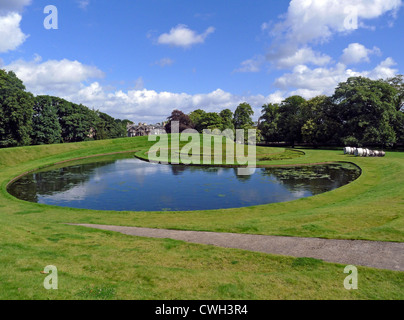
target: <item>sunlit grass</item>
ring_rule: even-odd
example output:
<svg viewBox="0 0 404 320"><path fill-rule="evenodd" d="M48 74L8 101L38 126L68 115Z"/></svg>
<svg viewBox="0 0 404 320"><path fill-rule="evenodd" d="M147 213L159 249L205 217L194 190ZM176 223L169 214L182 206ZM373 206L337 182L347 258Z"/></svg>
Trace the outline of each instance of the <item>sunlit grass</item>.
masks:
<svg viewBox="0 0 404 320"><path fill-rule="evenodd" d="M343 285L345 266L327 263L313 259L284 257L187 243L172 240L137 238L116 233L71 226L66 223L90 223L176 229L347 239L360 239L403 242L404 236L404 153L388 152L385 158L357 158L343 155L341 151L319 150L306 150L297 157L289 157L289 150L281 148L257 148L258 165L286 165L346 161L357 164L363 171L359 179L339 189L313 197L290 202L235 209L187 212L106 212L53 207L16 200L5 191L10 180L27 171L76 158L120 152L146 155L153 143L144 138L133 138L103 141L8 149L0 149L0 299L304 299L404 299L404 273L359 267L359 290L346 290ZM40 273L48 265L56 265L59 276L59 290L48 291L43 288L44 275Z"/></svg>
<svg viewBox="0 0 404 320"><path fill-rule="evenodd" d="M254 146L254 153L251 152L251 146L238 144L230 140L224 136L206 135L205 136L192 134L189 135L189 139L185 141L181 140L178 135L170 135L157 141L158 148L154 152L147 149L140 150L135 154L140 158L149 161L164 163L172 163L175 161L179 163L187 161L192 164L219 165L243 166L248 162L263 161L270 161L290 159L294 159L304 155L303 151L291 149Z"/></svg>

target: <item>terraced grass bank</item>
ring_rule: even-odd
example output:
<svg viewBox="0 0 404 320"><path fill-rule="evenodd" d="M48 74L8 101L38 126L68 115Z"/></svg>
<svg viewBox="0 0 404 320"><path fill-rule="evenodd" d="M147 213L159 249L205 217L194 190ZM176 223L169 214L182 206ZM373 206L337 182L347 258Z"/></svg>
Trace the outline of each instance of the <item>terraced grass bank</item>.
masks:
<svg viewBox="0 0 404 320"><path fill-rule="evenodd" d="M281 156L286 150L277 148L258 149L258 165L288 165L348 161L356 164L363 169L361 177L353 183L328 193L291 202L236 209L187 212L112 212L59 208L24 202L11 197L5 189L12 179L25 172L71 159L111 153L128 152L144 156L152 143L143 137L71 144L17 148L0 150L0 299L304 299L404 299L404 273L359 267L359 289L348 291L343 286L345 266L327 263L313 259L283 257L232 249L225 249L204 245L195 245L173 240L138 238L110 232L66 225L68 223L114 225L188 230L343 239L355 239L404 242L404 153L389 152L385 158L357 158L343 155L342 151L306 150L299 157ZM45 275L40 273L48 264L58 267L59 290L45 290L43 286Z"/></svg>

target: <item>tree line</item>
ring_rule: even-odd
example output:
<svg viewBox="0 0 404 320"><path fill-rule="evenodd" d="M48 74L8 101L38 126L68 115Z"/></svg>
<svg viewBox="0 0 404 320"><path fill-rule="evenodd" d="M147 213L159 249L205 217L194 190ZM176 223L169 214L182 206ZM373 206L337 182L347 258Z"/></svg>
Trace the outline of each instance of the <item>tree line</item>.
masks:
<svg viewBox="0 0 404 320"><path fill-rule="evenodd" d="M308 100L298 95L289 97L280 103L271 103L263 105L258 124L254 124L252 117L254 113L252 107L247 102L239 104L234 113L229 109L225 109L218 113L198 109L186 115L181 110L174 110L169 118L165 128L167 132L171 133L171 121L180 121L180 132L186 129L194 129L202 133L204 129L234 130L239 129L257 129L257 140L266 143L286 143L292 146L303 143L318 146L336 145L363 146L377 145L385 147L404 143L404 80L402 74L386 80L373 80L363 77L353 77L339 84L332 96L318 96ZM58 97L46 96L35 96L26 90L22 81L11 71L0 70L0 148L9 147L119 138L127 136L127 124L132 121L116 119L97 110L92 110L81 104L76 104Z"/></svg>
<svg viewBox="0 0 404 320"><path fill-rule="evenodd" d="M131 121L116 119L97 110L92 110L81 104L76 104L60 98L51 96L35 96L27 91L22 81L12 71L8 72L0 69L0 148L22 146L86 141L118 138L127 136L126 126Z"/></svg>
<svg viewBox="0 0 404 320"><path fill-rule="evenodd" d="M291 146L304 143L314 146L345 145L360 147L374 145L386 147L404 143L404 86L403 75L385 80L373 80L363 77L351 77L345 82L340 83L332 96L321 95L308 100L298 95L289 97L280 103L270 103L262 106L262 113L256 126L252 120L253 108L247 103L241 103L233 114L231 110L226 109L219 113L208 112L198 109L187 115L178 110L173 111L166 126L166 131L171 133L171 121L180 121L180 132L186 129L194 129L202 133L204 129L218 129L222 131L226 129L257 129L257 137L259 141L270 144L277 143L285 143Z"/></svg>
<svg viewBox="0 0 404 320"><path fill-rule="evenodd" d="M221 131L228 129L232 130L239 129L250 129L254 128L254 123L252 119L254 112L251 106L247 103L242 103L237 108L234 113L229 109L222 110L220 113L212 112L205 112L204 110L200 109L193 111L189 114L185 114L179 110L174 110L169 118L165 128L167 133L171 133L171 124L174 120L180 123L179 131L181 132L187 129L194 129L201 133L206 129L211 130L217 129Z"/></svg>

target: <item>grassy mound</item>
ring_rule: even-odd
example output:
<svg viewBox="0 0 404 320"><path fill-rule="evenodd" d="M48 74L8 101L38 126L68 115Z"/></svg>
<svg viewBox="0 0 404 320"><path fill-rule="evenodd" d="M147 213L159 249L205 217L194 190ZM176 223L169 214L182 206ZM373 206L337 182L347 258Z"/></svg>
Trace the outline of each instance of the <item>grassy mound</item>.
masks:
<svg viewBox="0 0 404 320"><path fill-rule="evenodd" d="M112 153L127 152L145 155L153 144L144 137L79 143L17 148L0 150L0 262L3 267L0 271L0 299L389 299L404 299L404 273L359 267L359 290L344 290L344 266L327 263L311 263L309 268L298 259L192 244L170 240L137 238L109 232L65 225L69 223L89 223L174 229L347 239L360 239L403 242L404 238L404 154L390 152L383 158L359 158L343 155L342 151L320 150L306 150L298 156L291 156L286 149L265 148L257 150L258 166L287 165L332 162L351 162L361 167L363 172L359 179L348 185L328 193L291 202L235 209L187 212L116 212L84 210L54 207L20 201L7 193L7 185L11 180L28 171L74 159ZM45 276L40 273L48 264L58 267L59 290L44 290L43 283Z"/></svg>

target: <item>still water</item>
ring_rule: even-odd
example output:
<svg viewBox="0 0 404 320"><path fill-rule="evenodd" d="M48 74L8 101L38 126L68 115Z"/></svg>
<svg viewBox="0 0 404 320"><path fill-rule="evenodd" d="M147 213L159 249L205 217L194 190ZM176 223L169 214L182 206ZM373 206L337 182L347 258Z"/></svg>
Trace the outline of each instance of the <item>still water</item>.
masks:
<svg viewBox="0 0 404 320"><path fill-rule="evenodd" d="M66 207L101 210L128 211L184 211L242 207L294 200L319 194L338 188L351 182L359 177L361 171L356 166L348 164L334 164L287 168L257 168L252 176L239 176L235 168L176 166L149 163L133 158L121 158L110 158L88 163L75 162L56 167L51 167L26 175L9 186L9 193L22 200L44 204Z"/></svg>

